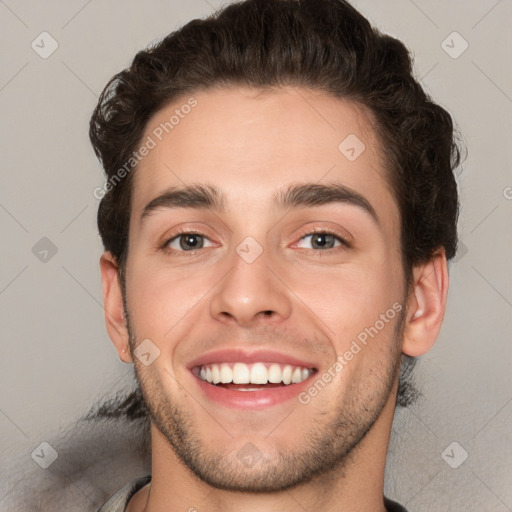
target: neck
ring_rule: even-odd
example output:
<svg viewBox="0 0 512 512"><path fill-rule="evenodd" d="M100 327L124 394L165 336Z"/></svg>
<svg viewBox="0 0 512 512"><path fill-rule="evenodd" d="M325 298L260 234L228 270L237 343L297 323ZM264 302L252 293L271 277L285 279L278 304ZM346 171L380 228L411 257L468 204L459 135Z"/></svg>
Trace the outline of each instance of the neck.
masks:
<svg viewBox="0 0 512 512"><path fill-rule="evenodd" d="M214 488L202 481L186 467L176 455L163 434L153 425L152 430L152 480L150 486L137 493L130 502L127 512L214 512L220 510L227 512L243 510L261 511L278 510L285 512L308 510L321 510L325 512L385 512L383 500L383 487L385 463L395 404L393 394L379 417L367 434L345 459L341 467L334 468L327 474L323 474L310 481L280 492L268 493L251 493L227 491Z"/></svg>

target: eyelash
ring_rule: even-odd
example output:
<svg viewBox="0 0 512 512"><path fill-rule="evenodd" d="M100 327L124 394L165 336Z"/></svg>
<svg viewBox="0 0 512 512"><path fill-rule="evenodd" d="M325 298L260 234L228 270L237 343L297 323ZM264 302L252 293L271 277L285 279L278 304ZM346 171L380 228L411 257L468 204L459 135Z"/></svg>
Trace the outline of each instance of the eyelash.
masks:
<svg viewBox="0 0 512 512"><path fill-rule="evenodd" d="M351 248L351 245L341 236L336 232L319 228L321 229L315 229L312 231L308 232L300 237L299 241L312 236L320 234L330 236L340 243L339 247L335 247L327 249L305 249L306 251L310 251L321 254L335 251L340 250L345 250Z"/></svg>
<svg viewBox="0 0 512 512"><path fill-rule="evenodd" d="M184 230L180 230L176 233L163 244L162 248L165 252L170 253L187 253L194 254L201 249L187 251L172 249L168 247L170 243L177 239L178 239L182 236L189 235L196 235L208 239L205 235L198 231L194 230L182 229Z"/></svg>
<svg viewBox="0 0 512 512"><path fill-rule="evenodd" d="M336 247L325 249L304 249L305 251L312 252L317 254L328 253L339 250L345 250L351 248L351 245L341 236L336 232L323 229L318 229L306 233L300 237L299 241L316 234L320 234L334 237L335 241L339 241L340 245ZM163 244L162 250L168 254L177 253L185 254L186 253L194 254L201 249L187 251L172 249L169 248L169 244L182 236L189 235L196 235L209 240L207 236L198 231L183 229L176 233Z"/></svg>

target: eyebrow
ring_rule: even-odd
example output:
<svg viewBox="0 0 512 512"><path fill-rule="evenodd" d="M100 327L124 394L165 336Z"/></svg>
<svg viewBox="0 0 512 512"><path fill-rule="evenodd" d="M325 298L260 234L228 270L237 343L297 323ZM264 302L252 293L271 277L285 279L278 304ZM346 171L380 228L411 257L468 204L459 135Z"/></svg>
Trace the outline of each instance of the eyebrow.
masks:
<svg viewBox="0 0 512 512"><path fill-rule="evenodd" d="M342 203L356 206L371 216L374 221L379 225L379 217L371 204L364 196L344 185L335 183L329 184L307 183L288 186L283 190L277 192L273 197L274 204L283 209L293 209L301 207L311 207L337 203ZM173 187L152 200L145 206L141 215L142 222L158 209L188 208L193 209L211 209L221 213L225 208L226 198L216 186L208 184Z"/></svg>
<svg viewBox="0 0 512 512"><path fill-rule="evenodd" d="M199 209L212 209L218 211L224 210L224 197L217 187L206 184L204 185L195 185L175 187L166 191L152 200L145 206L141 215L141 220L143 221L158 209L186 208Z"/></svg>
<svg viewBox="0 0 512 512"><path fill-rule="evenodd" d="M357 192L341 184L334 183L330 184L324 184L313 183L309 184L301 184L288 187L283 191L278 192L273 201L283 208L311 207L337 203L343 203L355 206L361 209L372 217L376 224L380 224L379 218L375 210L369 201L363 196Z"/></svg>

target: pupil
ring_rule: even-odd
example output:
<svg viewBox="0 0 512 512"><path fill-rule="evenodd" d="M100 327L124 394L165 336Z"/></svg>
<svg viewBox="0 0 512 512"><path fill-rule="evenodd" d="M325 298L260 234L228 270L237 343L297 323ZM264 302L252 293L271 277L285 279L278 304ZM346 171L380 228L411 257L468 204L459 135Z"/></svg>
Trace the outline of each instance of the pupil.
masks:
<svg viewBox="0 0 512 512"><path fill-rule="evenodd" d="M186 250L192 248L192 249L197 248L201 246L198 235L190 234L189 234L182 236L180 244L182 249Z"/></svg>
<svg viewBox="0 0 512 512"><path fill-rule="evenodd" d="M313 237L313 246L316 246L320 248L331 248L333 240L331 235L323 234L318 234Z"/></svg>

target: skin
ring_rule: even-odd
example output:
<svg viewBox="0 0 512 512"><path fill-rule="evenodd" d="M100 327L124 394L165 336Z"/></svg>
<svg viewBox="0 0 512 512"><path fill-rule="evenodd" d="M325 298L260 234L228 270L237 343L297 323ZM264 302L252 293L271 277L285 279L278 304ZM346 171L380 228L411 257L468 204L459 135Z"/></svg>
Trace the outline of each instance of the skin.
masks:
<svg viewBox="0 0 512 512"><path fill-rule="evenodd" d="M361 106L323 93L288 87L264 92L242 87L196 92L197 106L140 162L134 176L126 277L126 312L116 261L108 252L100 258L107 329L123 361L132 361L152 416L152 482L132 498L128 511L169 512L196 509L200 511L279 510L384 511L383 498L384 467L395 406L401 353L418 357L433 345L443 321L448 283L446 259L441 248L431 260L414 268L410 286L406 287L400 253L399 210L386 178L387 173L369 113ZM203 395L186 364L199 355L217 348L268 348L313 362L322 376L365 328L374 325L396 303L403 308L306 406L294 399L257 411L242 411L214 403ZM360 206L344 203L283 209L271 201L276 191L302 183L341 184L363 196L375 211L378 221ZM224 209L160 208L141 220L144 207L166 189L187 184L208 184L218 187L225 197ZM203 249L180 251L179 239L166 246L166 242L176 236L178 228L192 228L205 236ZM354 161L349 161L337 148L349 134L356 134L367 149ZM160 351L159 357L147 367L133 355L134 347L148 337ZM235 249L249 235L264 249L261 255L249 265ZM350 244L335 243L329 250L316 247L309 235L315 230L336 234ZM157 113L148 124L144 139L186 101L189 97L179 99ZM248 468L236 455L249 442L262 454L258 463Z"/></svg>

